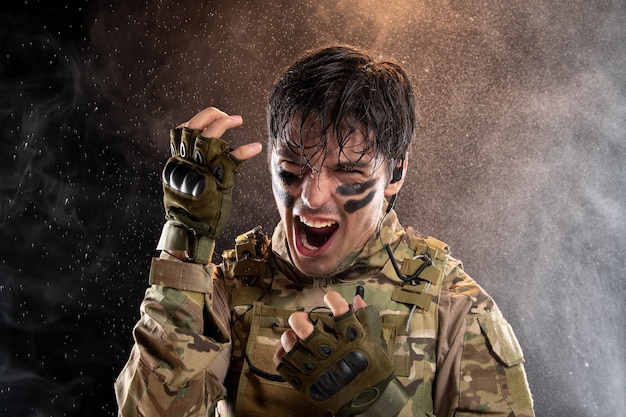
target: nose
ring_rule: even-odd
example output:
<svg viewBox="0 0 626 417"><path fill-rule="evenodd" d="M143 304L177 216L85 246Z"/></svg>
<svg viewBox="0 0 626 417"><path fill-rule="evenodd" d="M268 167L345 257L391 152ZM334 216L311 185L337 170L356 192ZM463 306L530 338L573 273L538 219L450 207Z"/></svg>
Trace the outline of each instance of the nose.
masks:
<svg viewBox="0 0 626 417"><path fill-rule="evenodd" d="M320 173L316 173L312 172L303 179L301 198L306 206L312 209L316 209L324 206L329 201L331 194L331 185L328 177L323 171Z"/></svg>

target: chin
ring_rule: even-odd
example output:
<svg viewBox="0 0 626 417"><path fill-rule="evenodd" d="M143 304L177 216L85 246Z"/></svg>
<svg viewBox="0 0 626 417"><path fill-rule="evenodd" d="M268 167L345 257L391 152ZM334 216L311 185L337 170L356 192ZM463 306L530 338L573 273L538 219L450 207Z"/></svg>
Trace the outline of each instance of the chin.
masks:
<svg viewBox="0 0 626 417"><path fill-rule="evenodd" d="M328 258L328 256L309 257L300 253L295 245L290 247L292 262L297 269L304 274L311 277L324 277L332 274L337 270L337 265L334 265L334 260Z"/></svg>
<svg viewBox="0 0 626 417"><path fill-rule="evenodd" d="M337 267L329 268L325 266L323 261L311 261L303 263L296 260L294 263L297 268L303 273L308 276L313 277L322 277L330 275L336 270Z"/></svg>

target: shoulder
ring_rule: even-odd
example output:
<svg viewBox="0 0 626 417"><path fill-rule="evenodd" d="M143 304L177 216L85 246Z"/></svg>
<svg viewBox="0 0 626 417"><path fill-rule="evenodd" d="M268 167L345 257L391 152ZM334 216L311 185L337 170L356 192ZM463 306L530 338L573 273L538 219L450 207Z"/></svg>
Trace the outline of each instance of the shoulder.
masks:
<svg viewBox="0 0 626 417"><path fill-rule="evenodd" d="M441 267L443 270L443 275L440 294L440 302L444 303L449 302L453 302L458 305L460 304L467 305L469 312L474 314L489 313L497 308L494 301L489 295L464 269L461 261L452 255L452 251L448 244L431 237L428 237L429 245L440 248L439 253L445 253L445 262ZM407 236L415 238L416 233L412 228L407 228Z"/></svg>
<svg viewBox="0 0 626 417"><path fill-rule="evenodd" d="M476 281L464 270L461 262L454 257L450 257L447 263L442 284L442 296L452 298L470 304L470 313L476 314L487 313L497 309L495 302L480 284Z"/></svg>

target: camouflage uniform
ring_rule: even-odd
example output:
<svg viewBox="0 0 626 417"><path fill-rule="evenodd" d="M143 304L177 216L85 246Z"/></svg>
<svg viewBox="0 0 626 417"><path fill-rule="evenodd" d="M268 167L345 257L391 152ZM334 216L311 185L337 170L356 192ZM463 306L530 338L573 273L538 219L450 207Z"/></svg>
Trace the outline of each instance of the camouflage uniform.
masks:
<svg viewBox="0 0 626 417"><path fill-rule="evenodd" d="M365 287L365 301L377 308L388 350L393 359L396 376L412 397L399 416L468 416L489 415L526 417L533 416L532 402L525 375L521 350L511 329L494 302L463 270L459 261L451 257L445 244L431 238L423 239L411 228L403 229L392 210L385 218L379 235L374 236L359 253L352 254L332 277L316 278L305 277L291 264L282 226L278 225L270 242L262 239L240 245L244 250L224 252L224 263L218 267L186 264L164 253L152 262L150 286L141 307L141 317L134 330L135 344L128 362L115 384L120 413L124 416L208 416L217 411L222 415L257 416L328 416L327 412L310 406L288 383L262 378L259 373L276 374L272 358L291 312L298 309L312 312L313 318L325 320L330 313L322 307L324 293L335 289L350 301L358 284ZM383 247L388 242L402 271L411 272L421 265L417 256L424 247L433 252L434 266L424 272L415 286L400 280ZM204 293L204 309L191 298L198 293Z"/></svg>

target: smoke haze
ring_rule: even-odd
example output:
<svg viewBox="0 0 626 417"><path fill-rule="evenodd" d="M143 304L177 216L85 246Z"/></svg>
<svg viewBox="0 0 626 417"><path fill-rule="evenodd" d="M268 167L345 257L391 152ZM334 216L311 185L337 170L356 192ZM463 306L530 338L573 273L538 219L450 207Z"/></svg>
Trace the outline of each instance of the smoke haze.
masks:
<svg viewBox="0 0 626 417"><path fill-rule="evenodd" d="M616 416L625 410L625 278L620 260L626 250L626 72L626 5L619 1L525 1L495 2L367 1L151 1L139 2L61 2L53 7L31 1L0 9L0 332L0 416L112 416L116 414L112 385L132 346L131 332L147 282L148 269L162 222L160 171L168 152L167 130L210 104L244 118L244 126L225 135L234 146L266 138L264 98L279 72L306 49L338 41L372 48L403 63L411 74L418 97L420 126L397 207L402 222L448 243L470 273L496 300L520 338L538 416ZM217 245L229 248L235 235L258 224L270 231L278 217L274 207L264 156L246 163L238 176L231 226Z"/></svg>

